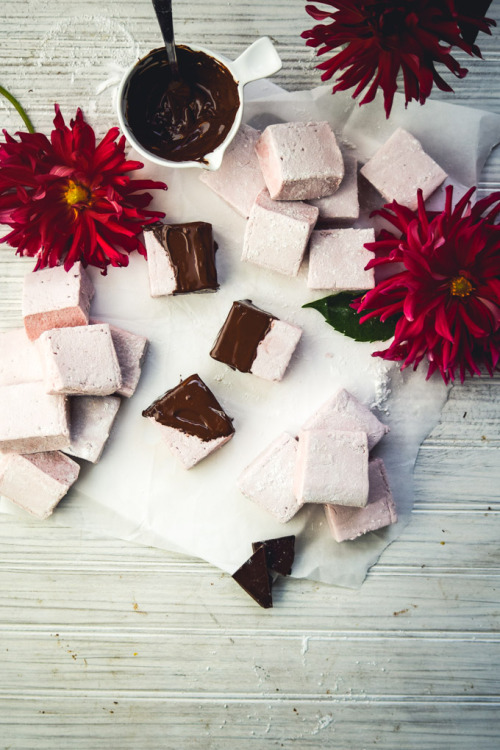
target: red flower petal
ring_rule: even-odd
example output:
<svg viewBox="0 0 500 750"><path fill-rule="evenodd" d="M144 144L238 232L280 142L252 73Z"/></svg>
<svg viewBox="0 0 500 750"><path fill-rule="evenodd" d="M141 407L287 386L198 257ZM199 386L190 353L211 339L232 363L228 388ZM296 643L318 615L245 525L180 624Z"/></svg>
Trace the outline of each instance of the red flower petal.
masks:
<svg viewBox="0 0 500 750"><path fill-rule="evenodd" d="M37 258L36 269L63 263L67 271L76 261L99 267L104 274L109 264L123 266L128 265L128 253L136 251L145 256L145 249L138 237L144 226L163 217L163 213L146 209L153 197L145 190L166 189L165 183L144 179L130 179L129 172L136 172L144 166L139 162L125 159L125 138L119 136L118 128L111 128L97 145L93 129L84 121L82 110L78 109L75 118L66 126L59 107L55 105L54 129L49 140L42 134L18 133L19 142L4 131L5 143L0 145L0 222L9 226L12 231L3 240L15 248L18 254Z"/></svg>
<svg viewBox="0 0 500 750"><path fill-rule="evenodd" d="M451 54L452 47L456 47L472 56L481 57L480 49L474 44L475 31L489 32L495 21L484 17L488 5L478 12L466 14L455 10L455 2L464 4L465 0L344 0L317 0L320 4L332 9L321 10L314 5L306 5L306 11L315 20L323 22L302 33L307 45L317 48L317 55L328 54L341 47L340 51L316 67L324 71L321 80L329 80L337 71L343 71L333 88L333 92L355 88L353 98L369 87L360 104L372 101L378 87L384 92L384 107L388 118L391 110L399 72L402 70L406 105L414 99L424 104L434 84L443 90L453 91L435 69L435 63L441 63L458 78L462 78L468 73Z"/></svg>

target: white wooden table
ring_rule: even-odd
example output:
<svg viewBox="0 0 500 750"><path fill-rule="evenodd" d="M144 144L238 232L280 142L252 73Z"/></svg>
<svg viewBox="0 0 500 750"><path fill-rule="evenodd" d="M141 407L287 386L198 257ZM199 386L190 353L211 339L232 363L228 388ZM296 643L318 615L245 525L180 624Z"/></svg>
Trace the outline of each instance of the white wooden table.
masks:
<svg viewBox="0 0 500 750"><path fill-rule="evenodd" d="M417 494L412 521L372 569L360 590L345 590L302 581L290 581L276 593L274 610L260 610L250 599L235 596L232 580L204 562L52 525L0 515L0 750L128 748L255 750L265 747L294 748L495 749L500 746L499 683L500 467L500 377L472 381L453 389L440 424L422 446L416 470ZM96 88L113 75L113 61L120 63L161 43L150 0L82 0L74 5L55 0L2 0L0 11L0 82L22 100L38 129L49 133L55 100L68 115L81 105L101 136L116 121L107 91ZM300 1L174 2L178 40L204 44L233 58L258 36L271 35L283 60L283 69L273 80L290 90L319 84L312 55L299 36L311 23ZM460 59L471 71L447 99L500 113L500 29L492 37L479 36L485 61ZM0 327L21 325L20 291L27 265L3 245L0 249ZM500 188L500 155L489 160L480 184L481 194ZM0 125L12 132L23 127L14 111L0 101ZM494 0L489 13L500 23L500 1Z"/></svg>

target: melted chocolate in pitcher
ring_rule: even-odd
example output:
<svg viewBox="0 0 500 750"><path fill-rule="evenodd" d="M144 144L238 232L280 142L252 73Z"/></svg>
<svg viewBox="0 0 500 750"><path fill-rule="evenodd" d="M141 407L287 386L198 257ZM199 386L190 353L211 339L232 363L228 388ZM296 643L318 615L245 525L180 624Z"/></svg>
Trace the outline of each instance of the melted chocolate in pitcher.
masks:
<svg viewBox="0 0 500 750"><path fill-rule="evenodd" d="M135 137L145 149L157 156L173 161L204 161L204 157L223 142L232 126L240 104L237 84L228 69L221 63L203 52L191 50L183 46L176 46L179 68L179 79L173 79L165 48L161 48L153 51L139 63L129 82L125 93L127 121Z"/></svg>

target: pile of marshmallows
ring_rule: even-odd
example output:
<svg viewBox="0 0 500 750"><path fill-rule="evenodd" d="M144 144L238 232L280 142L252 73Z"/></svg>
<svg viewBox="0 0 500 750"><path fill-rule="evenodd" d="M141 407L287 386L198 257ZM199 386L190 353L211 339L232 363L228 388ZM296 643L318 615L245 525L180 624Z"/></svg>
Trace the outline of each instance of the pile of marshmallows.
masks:
<svg viewBox="0 0 500 750"><path fill-rule="evenodd" d="M131 397L137 385L147 346L146 338L88 318L94 290L89 278L79 262L68 273L61 267L26 275L23 296L24 328L0 334L0 493L41 519L47 517L76 480L80 467L69 455L95 463L99 459L123 397ZM363 270L371 255L363 246L374 239L373 229L315 229L318 219L354 222L359 216L357 163L350 153L341 150L327 122L294 122L268 126L262 134L243 124L227 152L219 171L203 173L200 179L247 219L241 259L287 276L296 276L308 247L309 251L308 287L335 291L368 289L374 286L373 271ZM381 459L369 459L369 452L388 429L347 391L341 390L306 423L298 437L282 434L245 469L238 482L241 491L284 523L291 519L304 503L324 503L333 535L339 542L396 522L396 512ZM399 128L360 171L387 200L416 209L417 186L427 198L446 178L445 172L425 153L417 139ZM269 315L269 326L261 341L254 341L255 360L260 350L266 354L265 368L255 375L281 380L300 335L300 330ZM244 301L234 304L230 315L251 316L266 314ZM168 253L168 248L158 241L147 252ZM159 269L148 261L152 278ZM234 335L222 328L221 337ZM189 438L189 425L181 439ZM214 254L210 240L207 252Z"/></svg>
<svg viewBox="0 0 500 750"><path fill-rule="evenodd" d="M27 274L24 281L23 298L24 326L0 334L0 493L38 518L45 519L77 479L81 467L71 456L95 463L99 460L123 397L131 397L137 387L148 342L146 338L105 323L89 321L90 304L94 293L93 284L81 264L77 262L68 273L62 266Z"/></svg>
<svg viewBox="0 0 500 750"><path fill-rule="evenodd" d="M307 249L309 256L307 286L312 289L343 291L374 288L373 270L363 270L373 255L363 246L374 240L374 230L349 228L317 229L317 221L353 224L359 216L358 181L357 161L347 148L341 149L328 122L287 122L268 126L262 133L243 124L226 153L220 170L201 173L200 179L243 216L248 219L243 242L242 260L288 276L297 275ZM361 169L361 173L388 202L395 200L413 210L417 208L417 188L422 189L424 201L443 183L448 175L424 150L418 140L399 127Z"/></svg>

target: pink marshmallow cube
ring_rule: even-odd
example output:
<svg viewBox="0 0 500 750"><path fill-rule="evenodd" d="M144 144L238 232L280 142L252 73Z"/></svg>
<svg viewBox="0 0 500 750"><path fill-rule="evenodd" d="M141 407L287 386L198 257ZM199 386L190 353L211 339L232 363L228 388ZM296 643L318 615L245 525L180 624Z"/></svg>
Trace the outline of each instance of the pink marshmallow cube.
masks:
<svg viewBox="0 0 500 750"><path fill-rule="evenodd" d="M295 497L293 486L293 479L298 445L297 440L287 433L284 433L277 438L246 467L238 479L238 487L243 494L262 508L270 513L282 523L288 522L300 509L303 505Z"/></svg>
<svg viewBox="0 0 500 750"><path fill-rule="evenodd" d="M303 425L303 430L318 429L331 429L347 431L366 431L369 451L373 448L389 430L387 426L380 422L369 409L345 389L339 389L334 396L322 405Z"/></svg>
<svg viewBox="0 0 500 750"><path fill-rule="evenodd" d="M96 464L100 458L109 435L118 410L121 404L121 398L114 396L77 396L69 398L70 420L70 444L63 452Z"/></svg>
<svg viewBox="0 0 500 750"><path fill-rule="evenodd" d="M33 382L43 379L43 371L38 351L34 343L30 341L23 326L0 333L0 386L26 382Z"/></svg>
<svg viewBox="0 0 500 750"><path fill-rule="evenodd" d="M289 122L267 126L256 144L256 150L263 176L272 199L277 200L302 200L315 199L334 193L338 188L344 176L344 165L342 155L334 134L328 122Z"/></svg>
<svg viewBox="0 0 500 750"><path fill-rule="evenodd" d="M121 371L113 343L109 324L97 324L95 325L56 329L43 332L37 341L44 368L44 383L48 393L75 395L109 395L115 393L122 385Z"/></svg>
<svg viewBox="0 0 500 750"><path fill-rule="evenodd" d="M418 205L417 194L418 187L422 189L424 200L428 198L442 183L447 177L446 172L429 156L425 153L420 143L415 137L399 127L367 163L361 168L361 173L378 191L389 202L395 201L415 211Z"/></svg>
<svg viewBox="0 0 500 750"><path fill-rule="evenodd" d="M367 505L363 508L353 508L329 504L324 506L329 527L333 536L337 542L354 539L366 533L380 529L397 522L397 513L382 459L374 459L369 462L369 493Z"/></svg>
<svg viewBox="0 0 500 750"><path fill-rule="evenodd" d="M224 411L212 392L196 373L186 379L154 401L145 411L141 414L155 423L171 453L179 460L185 469L191 468L227 443L234 435L232 420Z"/></svg>
<svg viewBox="0 0 500 750"><path fill-rule="evenodd" d="M298 201L274 201L270 199L268 191L264 190L259 195L254 203L246 226L243 244L242 260L290 276L297 275L312 231L318 216L318 208Z"/></svg>
<svg viewBox="0 0 500 750"><path fill-rule="evenodd" d="M250 373L267 380L278 381L282 380L302 334L302 328L275 318L271 324L268 332L258 345L255 358L251 366Z"/></svg>
<svg viewBox="0 0 500 750"><path fill-rule="evenodd" d="M63 395L51 395L46 393L43 382L38 382L9 385L0 387L0 450L6 452L31 453L63 449L68 446L70 436L67 401Z"/></svg>
<svg viewBox="0 0 500 750"><path fill-rule="evenodd" d="M0 493L29 513L42 520L47 518L77 479L80 469L79 464L58 451L51 451L27 455L15 454L0 454Z"/></svg>
<svg viewBox="0 0 500 750"><path fill-rule="evenodd" d="M138 385L142 370L142 366L146 355L149 341L146 337L139 335L113 325L109 324L112 339L120 367L122 378L122 386L116 391L117 395L128 398L133 395ZM92 324L100 323L101 321L90 320Z"/></svg>
<svg viewBox="0 0 500 750"><path fill-rule="evenodd" d="M323 429L300 431L294 479L294 492L299 502L304 502L342 505L357 507L364 507L368 499L368 450L366 432L351 432Z"/></svg>
<svg viewBox="0 0 500 750"><path fill-rule="evenodd" d="M32 340L37 339L43 331L56 328L87 325L88 321L90 305L94 292L92 281L79 261L69 271L65 271L63 265L30 273L25 276L23 289L22 308L25 326L28 337Z"/></svg>
<svg viewBox="0 0 500 750"><path fill-rule="evenodd" d="M360 229L347 228L343 229L333 229L313 230L309 246L309 262L307 286L312 289L327 289L335 291L359 290L373 288L375 284L374 269L364 270L368 262L374 258L373 254L363 246L367 243L374 242L375 234L373 229Z"/></svg>
<svg viewBox="0 0 500 750"><path fill-rule="evenodd" d="M323 220L354 221L358 218L360 209L358 191L357 159L351 154L343 153L345 172L339 187L333 194L309 201L310 204L316 206L319 210L319 218Z"/></svg>
<svg viewBox="0 0 500 750"><path fill-rule="evenodd" d="M203 170L199 178L243 217L248 218L253 204L257 196L266 186L255 150L255 145L260 136L259 131L247 125L242 124L233 140L225 153L221 166L215 171Z"/></svg>

